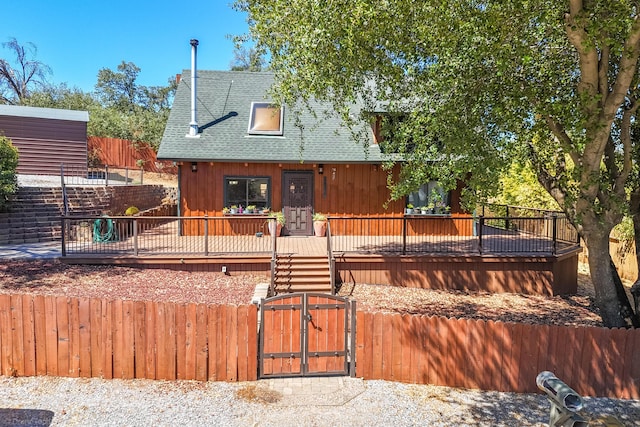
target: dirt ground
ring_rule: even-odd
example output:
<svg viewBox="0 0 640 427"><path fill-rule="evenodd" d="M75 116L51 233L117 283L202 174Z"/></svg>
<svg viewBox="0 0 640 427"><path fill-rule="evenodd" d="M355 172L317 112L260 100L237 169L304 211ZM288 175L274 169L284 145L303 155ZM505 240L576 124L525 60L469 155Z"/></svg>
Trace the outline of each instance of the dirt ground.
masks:
<svg viewBox="0 0 640 427"><path fill-rule="evenodd" d="M266 277L244 275L240 276L229 276L216 272L189 272L165 269L146 269L116 266L69 265L50 260L31 260L27 261L8 261L0 264L0 293L19 293L139 300L170 301L178 303L245 304L250 303L256 284L269 281ZM356 299L359 309L364 310L478 319L509 322L520 322L540 324L602 326L601 320L593 301L593 288L588 275L583 268L580 274L578 294L564 297L547 297L527 295L451 292L365 284L344 284L339 294Z"/></svg>

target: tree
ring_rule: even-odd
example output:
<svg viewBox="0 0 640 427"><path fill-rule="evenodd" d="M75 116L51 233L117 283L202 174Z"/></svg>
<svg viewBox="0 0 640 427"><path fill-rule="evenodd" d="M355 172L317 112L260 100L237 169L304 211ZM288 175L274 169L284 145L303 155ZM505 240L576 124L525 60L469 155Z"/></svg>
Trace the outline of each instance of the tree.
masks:
<svg viewBox="0 0 640 427"><path fill-rule="evenodd" d="M18 187L18 185L16 172L18 164L18 150L12 145L12 141L7 137L0 135L0 212L4 209L9 195L14 194Z"/></svg>
<svg viewBox="0 0 640 427"><path fill-rule="evenodd" d="M15 61L13 65L7 60L0 58L0 102L14 105L23 103L30 96L30 88L36 88L46 86L46 76L51 73L51 69L43 63L34 59L37 52L36 46L32 43L27 43L21 46L15 38L10 38L8 42L2 43L3 48L7 49L15 55Z"/></svg>
<svg viewBox="0 0 640 427"><path fill-rule="evenodd" d="M168 79L168 86L146 86L137 84L137 79L140 69L134 63L122 61L118 66L116 71L106 68L101 69L98 74L95 95L101 106L90 111L91 120L89 124L89 133L93 135L110 137L149 142L156 150L159 145L170 110L177 85L174 79Z"/></svg>
<svg viewBox="0 0 640 427"><path fill-rule="evenodd" d="M640 12L635 3L591 0L505 1L426 0L421 2L352 0L318 1L242 0L234 6L249 13L251 35L258 49L268 51L277 82L273 90L280 100L303 102L313 97L332 102L334 110L346 118L381 109L404 113L396 138L390 141L388 149L406 156L398 181L391 182L394 197L400 196L426 176L435 175L447 182L471 172L469 196L485 196L491 189L490 183L512 158L530 161L542 186L557 201L584 240L589 252L590 270L603 320L607 326L640 325L640 319L634 314L609 255L609 234L631 204L626 190L634 165L633 149L637 142L631 139L630 126L638 106L635 97L640 40ZM362 110L353 110L361 99Z"/></svg>
<svg viewBox="0 0 640 427"><path fill-rule="evenodd" d="M263 71L266 69L265 58L253 47L247 49L247 48L241 46L237 46L234 50L234 58L231 63L230 66L231 71L247 71L256 72Z"/></svg>

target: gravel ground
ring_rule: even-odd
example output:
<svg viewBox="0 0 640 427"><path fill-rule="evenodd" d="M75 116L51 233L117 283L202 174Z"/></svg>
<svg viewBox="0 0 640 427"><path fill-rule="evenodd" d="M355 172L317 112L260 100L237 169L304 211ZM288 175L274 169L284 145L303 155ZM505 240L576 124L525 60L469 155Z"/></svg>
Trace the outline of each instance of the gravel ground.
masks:
<svg viewBox="0 0 640 427"><path fill-rule="evenodd" d="M0 425L113 426L117 425L138 426L146 425L167 426L382 426L547 426L550 406L544 395L485 392L424 385L411 385L382 381L367 381L347 378L341 392L344 399L316 399L311 396L288 396L265 387L266 382L234 383L175 381L75 379L50 377L22 378L0 377ZM640 426L640 402L586 398L583 416L592 418L592 426L617 425Z"/></svg>

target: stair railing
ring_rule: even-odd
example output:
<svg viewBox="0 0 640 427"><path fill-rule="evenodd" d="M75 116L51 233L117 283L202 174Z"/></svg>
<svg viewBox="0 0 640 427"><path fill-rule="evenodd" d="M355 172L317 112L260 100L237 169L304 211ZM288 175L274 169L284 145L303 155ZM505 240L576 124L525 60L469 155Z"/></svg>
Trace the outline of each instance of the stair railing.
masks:
<svg viewBox="0 0 640 427"><path fill-rule="evenodd" d="M275 281L277 258L277 231L275 232L271 232L272 245L271 266L271 276L269 294L268 296L275 296ZM277 218L271 217L267 218L268 230L277 230ZM271 227L269 221L273 221L274 223Z"/></svg>
<svg viewBox="0 0 640 427"><path fill-rule="evenodd" d="M329 265L330 280L331 290L331 294L334 295L336 294L335 281L334 275L335 269L335 258L333 254L332 246L331 241L332 241L331 232L331 225L330 218L327 218L327 250Z"/></svg>

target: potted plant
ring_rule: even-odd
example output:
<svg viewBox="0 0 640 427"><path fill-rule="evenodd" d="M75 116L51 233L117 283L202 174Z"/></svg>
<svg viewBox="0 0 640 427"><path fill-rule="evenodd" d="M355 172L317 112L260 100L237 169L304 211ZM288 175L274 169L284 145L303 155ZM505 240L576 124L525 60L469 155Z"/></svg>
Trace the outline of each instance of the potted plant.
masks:
<svg viewBox="0 0 640 427"><path fill-rule="evenodd" d="M324 237L326 233L327 225L327 218L325 214L319 213L314 213L312 218L313 220L314 234L318 237Z"/></svg>
<svg viewBox="0 0 640 427"><path fill-rule="evenodd" d="M229 214L230 213L230 209L228 207L224 207L222 210L223 215Z"/></svg>
<svg viewBox="0 0 640 427"><path fill-rule="evenodd" d="M277 212L272 212L269 214L269 218L275 218L269 220L268 223L269 231L270 235L274 236L280 236L282 229L285 224L285 217L283 212L279 211Z"/></svg>
<svg viewBox="0 0 640 427"><path fill-rule="evenodd" d="M237 214L238 212L238 206L236 205L232 205L230 208L230 213L233 214Z"/></svg>
<svg viewBox="0 0 640 427"><path fill-rule="evenodd" d="M262 209L262 213L264 214L268 214L270 212L270 208L269 207L265 207Z"/></svg>
<svg viewBox="0 0 640 427"><path fill-rule="evenodd" d="M410 203L408 204L407 204L405 213L408 214L413 214L414 205Z"/></svg>
<svg viewBox="0 0 640 427"><path fill-rule="evenodd" d="M246 208L245 213L247 213L251 214L255 212L256 206L254 205L248 205Z"/></svg>
<svg viewBox="0 0 640 427"><path fill-rule="evenodd" d="M427 214L429 213L429 209L428 206L423 206L421 207L420 208L421 214Z"/></svg>

